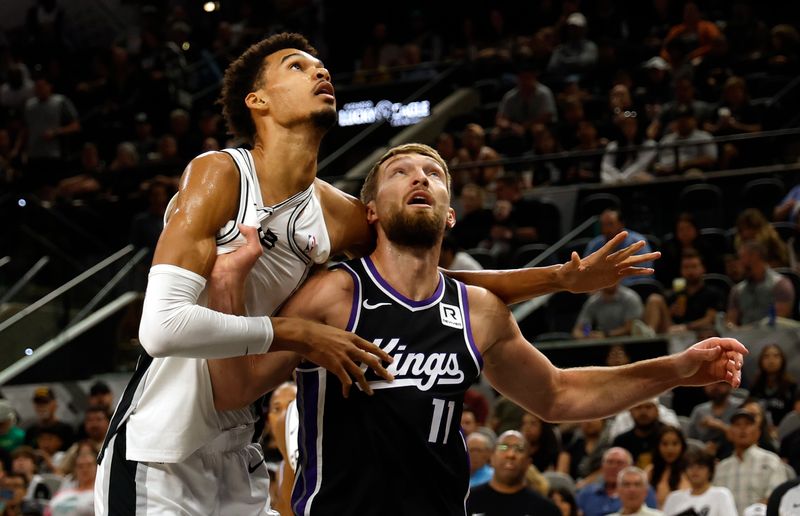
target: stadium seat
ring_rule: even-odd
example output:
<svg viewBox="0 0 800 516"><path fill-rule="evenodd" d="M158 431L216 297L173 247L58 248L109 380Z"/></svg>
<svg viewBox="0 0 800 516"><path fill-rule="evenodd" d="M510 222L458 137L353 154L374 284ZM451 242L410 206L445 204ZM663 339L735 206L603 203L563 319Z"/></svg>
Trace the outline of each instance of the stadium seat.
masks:
<svg viewBox="0 0 800 516"><path fill-rule="evenodd" d="M783 221L778 222L772 222L771 224L777 232L782 240L788 243L790 239L797 237L799 228L797 224L793 222Z"/></svg>
<svg viewBox="0 0 800 516"><path fill-rule="evenodd" d="M621 201L617 195L606 193L595 193L587 196L580 202L578 211L579 215L579 220L575 222L580 222L594 215L598 215L606 209L611 208L621 209Z"/></svg>
<svg viewBox="0 0 800 516"><path fill-rule="evenodd" d="M717 289L724 295L723 303L723 307L727 307L727 301L730 291L735 284L727 275L716 273L707 273L702 277L707 285Z"/></svg>
<svg viewBox="0 0 800 516"><path fill-rule="evenodd" d="M549 248L550 244L540 243L532 243L521 246L512 254L511 261L511 268L522 268L528 265L533 259L537 257ZM556 254L554 253L542 261L535 265L542 266L553 265L557 263Z"/></svg>
<svg viewBox="0 0 800 516"><path fill-rule="evenodd" d="M731 251L733 246L727 230L719 228L704 228L699 231L698 239L704 240L710 249L714 249L719 253L726 253Z"/></svg>
<svg viewBox="0 0 800 516"><path fill-rule="evenodd" d="M684 212L689 212L694 216L696 225L700 228L716 227L720 227L724 225L724 208L722 191L718 186L702 183L687 186L680 192L678 201L679 211Z"/></svg>
<svg viewBox="0 0 800 516"><path fill-rule="evenodd" d="M578 315L583 305L587 298L587 294L574 294L567 292L556 292L551 296L546 305L547 321L549 332L571 332L574 326Z"/></svg>
<svg viewBox="0 0 800 516"><path fill-rule="evenodd" d="M749 181L743 187L740 194L741 200L741 208L756 208L760 210L768 220L772 220L772 212L774 207L778 205L785 195L785 188L784 184L780 179L774 178L762 178Z"/></svg>
<svg viewBox="0 0 800 516"><path fill-rule="evenodd" d="M643 303L645 303L650 295L655 293L663 295L665 294L665 290L663 284L654 278L644 277L642 278L638 278L627 285L626 286L635 291L640 297Z"/></svg>

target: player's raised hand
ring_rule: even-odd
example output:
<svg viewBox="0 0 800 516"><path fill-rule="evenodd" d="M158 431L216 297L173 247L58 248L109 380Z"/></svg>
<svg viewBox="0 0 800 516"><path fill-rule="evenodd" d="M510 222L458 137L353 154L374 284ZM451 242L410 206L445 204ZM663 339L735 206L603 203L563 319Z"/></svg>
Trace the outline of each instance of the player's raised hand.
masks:
<svg viewBox="0 0 800 516"><path fill-rule="evenodd" d="M725 381L735 388L741 384L741 369L743 362L743 357L749 352L737 339L713 337L699 342L677 355L676 360L679 375L683 380L682 385L699 386Z"/></svg>
<svg viewBox="0 0 800 516"><path fill-rule="evenodd" d="M582 258L576 252L572 253L570 261L563 265L558 272L560 279L559 283L564 289L574 293L590 292L616 284L624 277L649 275L654 273L653 268L639 267L639 264L660 258L660 252L654 252L642 254L634 254L645 246L645 241L638 241L623 249L615 251L618 246L622 244L629 234L625 230L611 238L603 247L586 257Z"/></svg>
<svg viewBox="0 0 800 516"><path fill-rule="evenodd" d="M308 360L326 369L337 376L342 384L342 395L347 398L354 380L358 383L363 391L371 396L373 392L360 365L365 364L383 378L390 382L394 380L393 375L386 370L381 362L389 363L393 361L392 357L375 344L371 343L352 333L327 325L295 318L273 317L272 320L275 336L272 347L276 349L293 350Z"/></svg>

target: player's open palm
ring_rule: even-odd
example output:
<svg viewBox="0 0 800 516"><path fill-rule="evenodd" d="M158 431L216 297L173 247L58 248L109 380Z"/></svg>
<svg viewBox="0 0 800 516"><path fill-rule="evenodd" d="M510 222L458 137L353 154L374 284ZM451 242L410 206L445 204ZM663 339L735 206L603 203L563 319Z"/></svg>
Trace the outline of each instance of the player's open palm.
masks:
<svg viewBox="0 0 800 516"><path fill-rule="evenodd" d="M342 384L343 397L347 397L354 380L368 394L372 395L372 390L367 381L361 363L366 365L387 381L393 381L394 377L383 367L382 362L391 363L393 359L378 346L361 338L353 333L320 323L297 319L273 318L273 324L292 324L294 328L295 351L308 360L326 369L337 376Z"/></svg>
<svg viewBox="0 0 800 516"><path fill-rule="evenodd" d="M735 387L739 387L741 380L741 369L744 355L749 352L737 339L713 337L700 342L692 346L677 356L678 374L685 379L682 384L700 386L724 381Z"/></svg>

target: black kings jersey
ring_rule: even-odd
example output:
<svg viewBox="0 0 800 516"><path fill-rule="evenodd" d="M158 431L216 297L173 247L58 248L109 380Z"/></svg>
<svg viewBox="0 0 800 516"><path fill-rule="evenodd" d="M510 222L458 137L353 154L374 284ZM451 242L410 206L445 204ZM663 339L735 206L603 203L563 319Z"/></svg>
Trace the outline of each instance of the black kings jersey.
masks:
<svg viewBox="0 0 800 516"><path fill-rule="evenodd" d="M375 394L369 397L354 384L348 399L343 398L339 378L323 369L307 363L298 367L299 463L292 498L293 509L297 515L464 515L469 479L468 456L460 425L464 394L480 373L483 361L472 339L465 285L440 274L438 287L431 298L416 302L403 296L383 279L369 257L338 265L351 274L354 282L354 295L347 329L378 345L395 359L388 369L396 379L390 384L370 370L365 373Z"/></svg>

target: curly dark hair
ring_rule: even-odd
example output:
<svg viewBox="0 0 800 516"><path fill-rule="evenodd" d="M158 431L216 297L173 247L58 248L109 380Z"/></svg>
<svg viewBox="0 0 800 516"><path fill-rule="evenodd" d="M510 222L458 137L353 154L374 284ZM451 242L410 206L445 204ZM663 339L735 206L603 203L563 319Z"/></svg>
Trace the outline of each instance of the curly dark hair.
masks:
<svg viewBox="0 0 800 516"><path fill-rule="evenodd" d="M289 48L298 49L317 58L317 51L303 35L295 33L280 33L271 36L251 46L229 65L224 74L221 96L216 103L221 104L228 131L232 135L247 139L251 144L254 140L256 129L252 116L244 101L245 97L260 86L259 82L265 63L265 58L275 52Z"/></svg>

